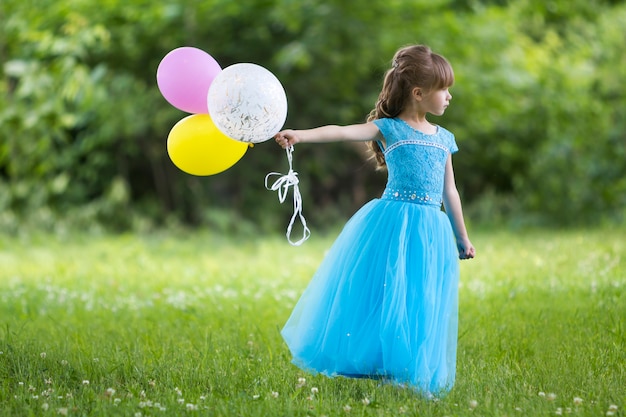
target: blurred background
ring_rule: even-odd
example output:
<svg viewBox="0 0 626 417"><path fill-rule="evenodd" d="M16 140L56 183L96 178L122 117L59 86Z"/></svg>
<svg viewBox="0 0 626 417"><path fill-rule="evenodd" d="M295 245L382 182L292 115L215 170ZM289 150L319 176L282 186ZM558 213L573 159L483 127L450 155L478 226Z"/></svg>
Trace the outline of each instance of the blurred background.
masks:
<svg viewBox="0 0 626 417"><path fill-rule="evenodd" d="M283 231L293 209L290 203L280 205L275 194L265 189L263 179L269 171L287 172L286 154L272 141L255 145L233 168L213 176L195 177L178 170L167 157L166 140L171 127L188 114L174 108L161 96L156 83L156 71L162 57L179 46L193 46L208 52L224 68L239 61L262 64L279 78L286 90L289 106L286 127L301 128L363 122L380 92L382 77L396 49L407 44L425 43L451 61L456 73L452 104L444 116L430 119L455 133L460 150L455 156L456 177L469 223L517 227L589 226L625 223L626 203L626 3L620 0L373 0L357 5L351 0L178 0L157 2L141 0L1 0L0 5L0 231L16 234L25 227L57 232L73 230L143 231L176 226L206 227L220 232ZM381 194L386 175L373 169L361 144L297 145L293 168L299 173L305 216L315 231L341 223L365 202Z"/></svg>

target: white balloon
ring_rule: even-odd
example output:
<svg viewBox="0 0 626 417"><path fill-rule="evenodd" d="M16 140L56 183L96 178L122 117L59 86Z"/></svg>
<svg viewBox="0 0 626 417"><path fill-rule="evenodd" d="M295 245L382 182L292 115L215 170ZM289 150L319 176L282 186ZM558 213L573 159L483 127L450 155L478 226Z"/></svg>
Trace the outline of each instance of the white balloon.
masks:
<svg viewBox="0 0 626 417"><path fill-rule="evenodd" d="M287 114L287 100L285 92L280 82L270 71L259 65L248 63L238 63L225 68L214 78L210 86L207 97L208 110L214 124L223 133L233 139L243 142L259 143L270 139L281 130L285 122Z"/></svg>

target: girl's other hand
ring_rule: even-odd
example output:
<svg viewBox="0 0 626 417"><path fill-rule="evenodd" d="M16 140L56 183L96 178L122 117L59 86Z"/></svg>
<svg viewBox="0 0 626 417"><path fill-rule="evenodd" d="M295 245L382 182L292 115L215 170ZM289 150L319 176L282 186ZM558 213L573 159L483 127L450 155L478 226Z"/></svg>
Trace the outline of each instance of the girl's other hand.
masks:
<svg viewBox="0 0 626 417"><path fill-rule="evenodd" d="M476 253L475 249L472 244L469 240L465 240L457 242L457 245L459 253L459 259L463 260L466 259L470 259L474 258Z"/></svg>

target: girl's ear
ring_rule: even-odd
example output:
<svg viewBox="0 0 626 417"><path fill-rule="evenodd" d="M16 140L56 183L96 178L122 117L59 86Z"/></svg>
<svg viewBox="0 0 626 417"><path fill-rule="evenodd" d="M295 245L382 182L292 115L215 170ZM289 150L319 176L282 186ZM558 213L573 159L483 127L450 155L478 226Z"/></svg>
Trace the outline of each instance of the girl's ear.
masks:
<svg viewBox="0 0 626 417"><path fill-rule="evenodd" d="M416 100L421 101L423 97L423 93L421 88L419 87L415 87L414 89L413 87L412 94L413 96Z"/></svg>

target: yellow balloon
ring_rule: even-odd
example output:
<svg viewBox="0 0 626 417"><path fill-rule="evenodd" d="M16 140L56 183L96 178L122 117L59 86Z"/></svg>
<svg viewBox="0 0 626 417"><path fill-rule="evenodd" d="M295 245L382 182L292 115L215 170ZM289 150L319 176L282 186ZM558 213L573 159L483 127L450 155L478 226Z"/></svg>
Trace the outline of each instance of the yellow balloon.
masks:
<svg viewBox="0 0 626 417"><path fill-rule="evenodd" d="M183 171L189 174L199 176L207 176L222 172L229 168L242 158L248 148L248 143L237 141L225 135L216 127L209 114L195 114L186 117L175 124L168 135L167 144L168 155L174 164Z"/></svg>

